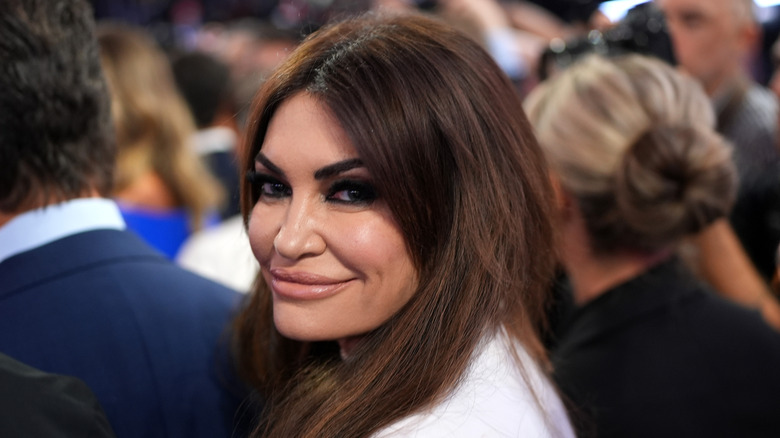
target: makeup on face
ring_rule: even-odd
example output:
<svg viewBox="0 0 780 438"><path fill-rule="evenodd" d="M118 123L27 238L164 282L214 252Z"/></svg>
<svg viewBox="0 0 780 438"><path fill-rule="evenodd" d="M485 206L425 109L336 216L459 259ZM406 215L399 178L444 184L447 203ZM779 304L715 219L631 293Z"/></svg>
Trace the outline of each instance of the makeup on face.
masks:
<svg viewBox="0 0 780 438"><path fill-rule="evenodd" d="M418 278L402 232L373 183L372 176L341 126L324 105L308 94L300 93L283 102L271 119L260 149L256 155L254 171L248 174L252 195L256 201L249 220L249 238L253 251L261 266L261 273L273 297L274 321L278 330L287 337L306 341L351 339L350 346L362 335L382 325L403 307L416 291Z"/></svg>

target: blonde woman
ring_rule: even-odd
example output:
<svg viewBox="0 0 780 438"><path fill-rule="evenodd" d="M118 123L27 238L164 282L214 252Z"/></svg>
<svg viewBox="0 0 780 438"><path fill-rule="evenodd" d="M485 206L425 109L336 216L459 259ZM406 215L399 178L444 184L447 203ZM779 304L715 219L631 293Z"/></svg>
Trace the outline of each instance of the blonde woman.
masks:
<svg viewBox="0 0 780 438"><path fill-rule="evenodd" d="M660 61L635 55L616 59L589 57L540 86L528 97L525 107L560 188L558 197L559 257L570 279L576 310L565 322L552 356L556 380L569 399L585 414L587 427L582 430L603 437L719 436L775 436L780 428L776 399L780 389L780 335L765 324L758 313L722 299L696 280L674 254L678 243L727 215L735 195L735 173L726 141L715 132L713 110L699 85Z"/></svg>
<svg viewBox="0 0 780 438"><path fill-rule="evenodd" d="M129 228L137 232L151 244L170 258L175 256L181 244L190 233L217 221L216 210L222 195L219 185L188 144L195 129L191 114L176 89L168 59L150 37L141 30L121 25L104 24L98 31L101 59L112 97L111 108L118 141L118 162L114 194Z"/></svg>

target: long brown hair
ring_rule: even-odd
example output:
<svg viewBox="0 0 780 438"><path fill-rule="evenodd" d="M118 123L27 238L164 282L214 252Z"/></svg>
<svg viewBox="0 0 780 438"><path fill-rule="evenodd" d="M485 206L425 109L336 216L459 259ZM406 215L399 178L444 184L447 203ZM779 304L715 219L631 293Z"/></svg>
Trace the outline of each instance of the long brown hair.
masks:
<svg viewBox="0 0 780 438"><path fill-rule="evenodd" d="M545 163L512 85L486 52L465 36L434 20L415 16L382 17L369 15L331 25L308 38L266 83L255 99L243 156L243 172L253 169L255 156L261 148L270 119L281 102L302 91L320 100L343 126L403 232L420 277L419 289L404 308L365 338L345 362L333 354L319 354L328 343L299 342L284 338L273 327L271 294L260 279L248 304L235 323L238 362L244 377L270 400L257 434L268 436L345 437L367 436L390 423L433 404L455 387L480 340L503 327L540 362L546 360L535 330L541 326L548 282L552 275L553 261L549 203L552 198ZM258 199L247 181L242 185L242 208L246 219Z"/></svg>

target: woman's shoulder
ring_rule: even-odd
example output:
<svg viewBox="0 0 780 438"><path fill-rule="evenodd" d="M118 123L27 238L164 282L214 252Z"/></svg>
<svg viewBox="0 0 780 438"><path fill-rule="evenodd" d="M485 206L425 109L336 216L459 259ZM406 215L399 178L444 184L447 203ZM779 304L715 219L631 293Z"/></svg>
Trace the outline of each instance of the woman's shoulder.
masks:
<svg viewBox="0 0 780 438"><path fill-rule="evenodd" d="M520 345L511 341L504 335L498 335L486 341L476 353L468 370L456 388L441 402L428 410L403 419L382 430L374 437L523 437L527 436L556 438L574 436L563 406L553 386L536 364ZM517 354L517 358L512 354L513 347Z"/></svg>

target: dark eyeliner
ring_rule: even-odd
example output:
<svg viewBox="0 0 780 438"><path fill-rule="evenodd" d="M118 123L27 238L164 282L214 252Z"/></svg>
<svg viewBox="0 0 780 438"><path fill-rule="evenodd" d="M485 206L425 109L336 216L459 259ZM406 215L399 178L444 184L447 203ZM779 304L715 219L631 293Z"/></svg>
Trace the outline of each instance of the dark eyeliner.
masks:
<svg viewBox="0 0 780 438"><path fill-rule="evenodd" d="M245 175L246 180L253 186L256 184L259 178L259 174L257 171L253 170L248 170Z"/></svg>
<svg viewBox="0 0 780 438"><path fill-rule="evenodd" d="M352 179L342 179L333 183L329 189L327 198L331 202L350 205L369 205L377 199L378 195L376 190L371 183L364 181ZM355 199L349 200L343 200L332 197L341 191L353 192Z"/></svg>
<svg viewBox="0 0 780 438"><path fill-rule="evenodd" d="M263 196L273 198L282 198L291 194L290 188L280 180L268 174L259 172L254 170L247 171L246 177L251 186L254 199L258 199ZM264 192L262 187L266 184L270 184L279 188L283 188L283 190L277 190L272 193Z"/></svg>

